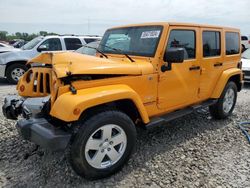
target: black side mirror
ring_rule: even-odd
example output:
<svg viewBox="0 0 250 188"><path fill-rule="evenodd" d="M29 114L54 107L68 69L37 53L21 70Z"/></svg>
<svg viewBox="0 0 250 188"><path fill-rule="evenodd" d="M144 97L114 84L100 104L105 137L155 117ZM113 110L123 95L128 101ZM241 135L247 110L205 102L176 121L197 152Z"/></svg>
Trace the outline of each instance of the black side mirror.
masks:
<svg viewBox="0 0 250 188"><path fill-rule="evenodd" d="M163 72L168 71L166 70L171 70L172 68L172 63L182 63L184 60L184 48L169 48L165 53L163 58L164 62L168 62L166 64L162 65L161 70Z"/></svg>
<svg viewBox="0 0 250 188"><path fill-rule="evenodd" d="M47 51L47 46L45 45L40 45L37 49L38 52Z"/></svg>

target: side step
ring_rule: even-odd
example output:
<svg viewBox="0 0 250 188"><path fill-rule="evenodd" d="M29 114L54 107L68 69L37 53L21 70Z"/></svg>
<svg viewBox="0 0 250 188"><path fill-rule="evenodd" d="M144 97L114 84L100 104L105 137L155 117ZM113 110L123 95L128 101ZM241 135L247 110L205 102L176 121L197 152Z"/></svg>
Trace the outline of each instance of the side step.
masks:
<svg viewBox="0 0 250 188"><path fill-rule="evenodd" d="M145 126L147 130L153 127L161 125L165 123L181 117L194 112L194 111L207 107L216 103L218 101L216 100L209 100L200 104L188 107L180 110L176 110L176 111L165 114L159 117L152 118L150 122Z"/></svg>

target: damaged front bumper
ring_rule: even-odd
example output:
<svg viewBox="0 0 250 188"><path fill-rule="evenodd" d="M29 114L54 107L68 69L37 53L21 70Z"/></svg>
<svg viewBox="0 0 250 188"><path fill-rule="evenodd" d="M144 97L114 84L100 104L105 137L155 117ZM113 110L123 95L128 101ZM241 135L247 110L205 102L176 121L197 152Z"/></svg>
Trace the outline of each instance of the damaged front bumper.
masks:
<svg viewBox="0 0 250 188"><path fill-rule="evenodd" d="M36 144L46 148L53 151L63 150L66 148L71 137L71 133L62 129L62 127L56 127L49 122L44 116L42 112L43 107L49 99L49 97L33 98L19 98L16 96L9 96L5 98L2 108L3 113L6 118L9 119L17 120L19 115L23 115L23 119L18 120L16 126L20 135L26 140L28 140Z"/></svg>
<svg viewBox="0 0 250 188"><path fill-rule="evenodd" d="M71 134L59 128L54 127L53 125L49 123L46 119L42 118L32 118L30 119L24 119L17 121L17 122L16 126L20 135L26 140L28 140L38 145L48 149L54 151L64 150L66 148L71 137Z"/></svg>

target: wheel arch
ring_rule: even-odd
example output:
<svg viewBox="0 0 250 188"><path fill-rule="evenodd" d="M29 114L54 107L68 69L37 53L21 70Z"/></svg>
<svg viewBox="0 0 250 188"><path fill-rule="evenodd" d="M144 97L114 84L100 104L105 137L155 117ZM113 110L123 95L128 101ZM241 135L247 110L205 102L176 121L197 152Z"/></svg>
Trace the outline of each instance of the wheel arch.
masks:
<svg viewBox="0 0 250 188"><path fill-rule="evenodd" d="M232 68L234 69L229 69L224 71L220 77L212 94L211 98L219 98L225 87L228 82L231 81L235 83L237 87L238 93L242 88L242 83L243 75L241 70L237 68Z"/></svg>
<svg viewBox="0 0 250 188"><path fill-rule="evenodd" d="M50 113L52 116L67 122L77 121L85 112L99 108L105 107L109 107L117 109L127 114L134 122L137 118L141 119L143 123L149 123L149 118L147 112L138 94L132 89L126 85L112 85L110 86L103 86L94 88L90 88L76 91L78 93L74 95L70 92L65 93L58 97L52 106ZM67 106L67 108L64 107Z"/></svg>
<svg viewBox="0 0 250 188"><path fill-rule="evenodd" d="M21 64L25 65L29 68L30 68L30 65L26 65L27 62L27 60L19 60L17 61L11 61L6 64L5 73L4 74L6 77L6 73L9 67L14 64Z"/></svg>

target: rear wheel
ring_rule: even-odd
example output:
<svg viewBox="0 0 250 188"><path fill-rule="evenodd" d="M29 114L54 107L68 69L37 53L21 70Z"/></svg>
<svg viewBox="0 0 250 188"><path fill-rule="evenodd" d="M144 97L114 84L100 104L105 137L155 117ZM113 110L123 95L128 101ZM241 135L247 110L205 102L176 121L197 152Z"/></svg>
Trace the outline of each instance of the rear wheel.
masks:
<svg viewBox="0 0 250 188"><path fill-rule="evenodd" d="M210 113L214 119L224 119L228 117L228 116L232 114L232 112L234 109L237 98L237 87L235 83L233 82L228 82L222 93L220 98L218 99L217 103L209 107Z"/></svg>
<svg viewBox="0 0 250 188"><path fill-rule="evenodd" d="M15 63L11 65L7 68L6 72L6 76L8 81L13 84L17 84L18 81L21 77L28 69L24 64L19 63Z"/></svg>
<svg viewBox="0 0 250 188"><path fill-rule="evenodd" d="M91 117L87 121L83 120L78 122L76 126L79 126L80 128L76 135L73 139L69 149L68 157L71 164L76 173L88 179L94 179L103 178L108 176L116 172L121 169L121 168L129 158L132 152L133 147L135 144L136 137L136 133L135 126L131 119L125 114L119 111L105 111L97 114Z"/></svg>

